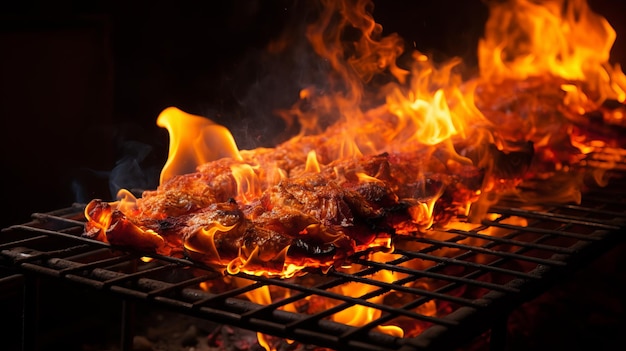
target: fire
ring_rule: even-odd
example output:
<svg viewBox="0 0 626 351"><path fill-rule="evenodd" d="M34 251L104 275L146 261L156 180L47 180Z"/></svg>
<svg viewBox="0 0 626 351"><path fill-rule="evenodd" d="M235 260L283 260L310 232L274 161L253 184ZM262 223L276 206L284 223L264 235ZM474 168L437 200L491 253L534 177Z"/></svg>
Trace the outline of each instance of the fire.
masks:
<svg viewBox="0 0 626 351"><path fill-rule="evenodd" d="M188 114L175 107L169 107L161 112L157 119L157 125L168 130L170 137L170 143L168 159L162 170L160 179L161 183L175 175L193 172L200 165L224 157L229 157L235 159L242 159L232 134L226 128L200 116Z"/></svg>
<svg viewBox="0 0 626 351"><path fill-rule="evenodd" d="M356 305L343 310L333 315L333 320L345 324L355 326L362 326L381 316L381 311L373 309L360 305ZM356 282L351 282L338 287L339 292L346 296L354 297L373 296L368 301L375 303L382 303L386 294L375 294L375 286ZM394 274L388 271L380 270L368 278L389 283L394 281ZM385 333L399 337L402 337L404 332L401 328L391 325L383 325L378 328L380 332ZM389 254L382 252L373 253L373 259L380 262L385 262L390 258Z"/></svg>
<svg viewBox="0 0 626 351"><path fill-rule="evenodd" d="M202 253L207 253L214 256L219 257L220 254L215 245L214 239L217 232L223 233L227 232L233 228L233 226L224 226L218 222L214 222L209 224L205 227L199 230L199 235L194 236L194 240L185 242L185 248L192 251Z"/></svg>
<svg viewBox="0 0 626 351"><path fill-rule="evenodd" d="M473 105L472 100L473 90L470 85L462 87L459 75L454 73L454 69L461 61L454 60L437 69L424 54L416 54L415 64L412 70L410 83L408 89L398 86L387 95L386 107L398 118L393 135L389 138L391 142L406 142L410 145L416 144L437 145L458 136L466 139L470 137L469 133L477 133L490 124Z"/></svg>
<svg viewBox="0 0 626 351"><path fill-rule="evenodd" d="M231 165L231 171L237 185L237 189L236 192L238 196L242 201L247 202L261 194L261 187L259 178L252 166L247 164Z"/></svg>
<svg viewBox="0 0 626 351"><path fill-rule="evenodd" d="M490 2L490 16L478 48L479 77L462 79L459 58L439 64L422 52L413 52L407 69L396 63L406 49L397 34L382 36L382 27L373 20L370 0L340 1L323 0L318 20L308 25L305 35L313 51L327 62L327 86L302 88L297 104L279 113L288 123L301 125L300 133L276 147L240 151L231 132L207 118L189 114L170 106L158 116L157 124L170 132L170 146L159 189L145 192L140 199L123 190L118 195L119 201L108 204L94 200L85 210L87 235L106 241L118 240L125 245L144 238L149 243L138 246L155 252L202 259L230 274L264 275L286 279L302 276L309 269L349 271L354 268L347 258L356 251L373 249L373 259L383 262L393 260L394 235L442 236L447 228L468 230L481 220L495 220L488 209L503 196L512 196L532 204L535 195L520 191L520 185L533 188L544 201L580 202L585 166L601 161L590 156L597 149L620 146L617 140L587 132L591 113L601 111L604 125L624 126L626 77L619 66L609 64L609 53L617 34L605 19L591 11L585 0L515 0ZM381 317L380 312L358 304L332 316L335 321L361 327ZM353 282L337 288L341 294L381 304L389 293L377 293L372 285ZM415 332L390 323L377 331L400 337ZM245 296L262 305L273 301L270 291L253 291ZM402 278L382 269L369 278L392 284ZM429 302L420 311L433 316L446 308ZM592 176L600 184L606 182L605 169L594 170ZM620 106L611 110L603 105L607 100ZM264 336L259 337L265 348L272 348ZM480 234L503 235L498 229ZM616 160L623 160L624 154L615 153ZM286 305L286 309L296 311L297 306ZM176 226L182 233L167 231ZM270 46L279 51L281 42ZM420 288L432 288L422 281Z"/></svg>
<svg viewBox="0 0 626 351"><path fill-rule="evenodd" d="M612 99L624 102L626 98L626 85L624 85L624 74L618 65L609 65L610 51L617 35L606 19L592 11L585 0L556 0L544 1L517 0L505 2L494 3L485 30L485 38L479 42L479 59L482 79L503 79L510 78L522 80L532 76L551 75L571 81L584 82L597 96L597 101Z"/></svg>
<svg viewBox="0 0 626 351"><path fill-rule="evenodd" d="M315 151L310 151L307 155L305 170L307 172L313 172L318 173L321 171L320 167Z"/></svg>

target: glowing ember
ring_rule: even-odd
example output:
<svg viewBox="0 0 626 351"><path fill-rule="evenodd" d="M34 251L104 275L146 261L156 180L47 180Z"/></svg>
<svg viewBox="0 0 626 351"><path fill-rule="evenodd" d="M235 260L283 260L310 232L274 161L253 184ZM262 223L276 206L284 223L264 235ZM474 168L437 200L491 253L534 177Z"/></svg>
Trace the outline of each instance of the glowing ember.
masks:
<svg viewBox="0 0 626 351"><path fill-rule="evenodd" d="M606 20L591 11L585 1L525 1L491 2L491 13L479 50L480 77L462 80L457 59L439 65L420 52L412 53L412 63L406 71L395 62L405 49L398 35L382 36L382 28L372 19L370 1L325 1L318 20L307 28L306 36L313 50L329 64L328 87L302 89L299 102L280 116L303 127L298 135L275 147L240 151L229 131L206 118L190 115L173 107L163 110L156 123L170 133L170 149L158 189L145 191L139 199L122 190L116 203L94 200L86 207L86 237L167 255L190 258L231 274L243 273L286 278L301 276L310 270L349 270L351 254L371 248L373 260L392 261L395 238L403 236L438 236L450 228L466 228L490 216L488 208L503 196L514 196L528 203L546 201L579 202L586 166L595 161L587 156L599 148L623 146L609 127L625 125L626 77L619 66L609 64L609 52L616 34ZM381 317L364 306L355 306L333 317L338 322L359 326ZM338 288L343 295L363 297L379 302L389 298L355 282ZM391 324L379 331L398 336L419 334L419 326L404 328ZM252 291L246 297L263 305L274 301L269 291ZM373 279L393 283L403 278L380 271ZM606 167L591 174L598 183L606 182ZM422 314L433 315L446 306L425 305ZM519 185L536 188L536 192L524 192ZM376 78L389 83L373 88ZM269 341L260 335L264 347L271 348ZM323 308L332 307L332 301L324 301ZM347 29L360 35L345 36ZM295 311L300 307L288 305L284 308Z"/></svg>

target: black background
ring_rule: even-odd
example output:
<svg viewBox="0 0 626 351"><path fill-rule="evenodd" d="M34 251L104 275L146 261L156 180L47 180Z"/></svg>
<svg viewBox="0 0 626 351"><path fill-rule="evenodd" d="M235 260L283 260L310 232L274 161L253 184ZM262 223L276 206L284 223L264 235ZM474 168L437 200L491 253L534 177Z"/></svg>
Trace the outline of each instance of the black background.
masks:
<svg viewBox="0 0 626 351"><path fill-rule="evenodd" d="M188 112L207 116L226 126L233 132L240 148L270 146L287 137L283 123L273 112L277 109L289 107L304 84L314 80L304 71L315 62L302 63L297 60L275 60L264 54L267 44L298 25L306 15L308 2L291 0L255 0L174 2L175 1L25 1L0 6L0 99L2 184L1 189L3 206L0 227L26 222L31 213L53 210L95 198L112 199L108 175L117 174L116 185L128 188L148 188L156 186L159 171L167 156L167 132L155 126L156 117L165 107L176 106ZM440 1L375 1L373 16L387 34L395 32L418 49L443 58L461 55L469 67L476 64L476 47L487 16L487 8L481 0ZM623 15L626 9L622 1L591 0L592 8L606 16L618 32L613 61L626 62Z"/></svg>

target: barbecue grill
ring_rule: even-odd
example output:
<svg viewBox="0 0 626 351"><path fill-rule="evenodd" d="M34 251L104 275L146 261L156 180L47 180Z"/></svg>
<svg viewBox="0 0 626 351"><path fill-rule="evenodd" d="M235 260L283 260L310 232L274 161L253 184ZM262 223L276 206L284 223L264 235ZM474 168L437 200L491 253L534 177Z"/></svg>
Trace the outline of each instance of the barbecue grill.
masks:
<svg viewBox="0 0 626 351"><path fill-rule="evenodd" d="M0 288L18 287L24 291L22 338L22 349L29 349L37 338L37 280L44 278L65 282L74 288L100 292L121 299L125 306L141 301L151 306L170 309L178 313L300 342L334 349L389 350L431 350L458 347L487 331L491 331L491 346L495 349L503 347L506 319L511 311L547 290L564 275L587 265L621 241L626 223L623 150L608 149L591 155L584 164L591 168L612 168L612 178L607 186L593 188L583 193L581 204L527 204L505 199L490 209L493 215L467 230L455 229L437 231L431 235L401 238L387 261L373 261L367 251L356 253L352 259L353 269L349 271L338 269L323 274L312 272L300 278L277 279L241 274L235 276L246 283L235 286L215 283L223 280L221 273L190 260L154 255L147 261L144 253L116 247L81 237L84 223L83 206L79 204L47 213L35 213L31 222L5 228L0 237ZM359 327L332 321L329 317L358 304L381 312L379 317ZM264 305L251 302L243 295L259 288L289 290L291 294ZM399 320L412 322L419 330L402 337L382 332L377 328ZM284 307L290 305L304 305L313 298L331 299L334 307L309 314ZM121 313L121 349L130 349L132 344L132 313ZM335 288L352 281L369 287L363 295L354 297L338 293ZM375 273L392 272L396 278L389 282L373 278ZM219 285L220 289L202 289L200 284ZM387 298L373 302L372 298L384 294ZM438 306L436 314L429 307Z"/></svg>

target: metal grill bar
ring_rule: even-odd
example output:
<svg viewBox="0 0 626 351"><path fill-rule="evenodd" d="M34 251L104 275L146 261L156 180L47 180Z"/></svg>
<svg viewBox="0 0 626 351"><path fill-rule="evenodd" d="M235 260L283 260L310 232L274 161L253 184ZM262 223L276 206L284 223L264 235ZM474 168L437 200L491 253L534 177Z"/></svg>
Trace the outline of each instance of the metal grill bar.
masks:
<svg viewBox="0 0 626 351"><path fill-rule="evenodd" d="M566 232L562 230L555 230L542 228L530 227L523 227L522 230L524 232L528 232L540 234L561 236L579 240L588 241L598 241L602 240L602 238L569 232ZM517 225L512 225L499 222L495 221L491 221L483 220L482 223L487 226L520 231L520 227Z"/></svg>
<svg viewBox="0 0 626 351"><path fill-rule="evenodd" d="M584 264L622 238L621 234L626 225L626 209L623 198L594 204L594 194L590 194L581 205L553 205L541 211L500 205L491 209L500 216L494 220L485 220L470 230L453 229L433 231L430 236L398 237L392 259L382 262L372 260L369 251L355 253L352 263L361 267L353 271L332 270L325 275L310 273L314 283L305 283L300 279L281 280L238 274L236 278L247 282L241 286L226 285L223 291L207 292L198 288L200 283L221 280L222 274L199 263L177 258L154 255L148 264L139 259L146 254L111 247L107 244L81 237L84 223L81 205L44 214L34 214L32 222L3 229L0 239L0 264L25 274L49 276L98 290L109 291L122 298L151 302L191 315L303 342L331 348L359 348L365 350L427 350L461 343L491 327L491 321L501 318L502 313L535 296L562 274ZM333 316L356 306L371 308L379 315L366 324L356 327L333 321ZM382 333L378 327L391 324L398 319L412 319L422 331L404 338ZM244 295L267 288L290 292L285 297L265 305L249 302ZM301 305L311 298L332 301L331 305L320 311L287 312L287 307ZM347 284L359 284L368 288L352 297L337 290ZM506 222L512 216L527 219L527 225L521 226ZM423 313L421 309L430 303L438 307L435 315ZM394 304L386 302L385 296L409 296ZM386 282L373 277L382 272L395 276ZM500 231L496 236L490 230ZM191 268L196 274L189 276Z"/></svg>
<svg viewBox="0 0 626 351"><path fill-rule="evenodd" d="M237 296L242 295L248 292L256 289L265 286L262 282L259 282L243 287L231 289L227 291L222 293L214 294L209 297L204 298L198 301L194 302L193 307L198 308L209 304L213 304L225 301L229 298L233 298Z"/></svg>
<svg viewBox="0 0 626 351"><path fill-rule="evenodd" d="M29 243L38 241L43 239L47 239L47 235L39 235L41 236L37 236L29 238L19 240L5 243L5 244L0 245L0 250L7 248L15 247L19 246L28 245Z"/></svg>
<svg viewBox="0 0 626 351"><path fill-rule="evenodd" d="M45 234L49 236L60 237L67 239L74 240L79 240L90 244L96 246L107 247L111 246L103 242L86 238L80 237L75 234L69 234L65 231L71 232L72 231L80 234L80 230L82 230L82 227L75 227L56 230L51 230L44 228L36 227L25 225L15 225L6 229L12 230ZM49 220L57 217L48 216Z"/></svg>
<svg viewBox="0 0 626 351"><path fill-rule="evenodd" d="M506 238L507 237L495 237L491 235L487 235L474 232L455 229L452 229L448 232L459 234L468 237L484 239L499 244L505 244L532 249L537 249L551 252L555 252L567 254L571 254L575 251L569 248L565 248L553 245L546 245L534 242L526 242L518 240ZM506 228L506 225L500 226L498 222L492 222L494 227ZM523 232L517 229L513 226L509 226L509 229L515 230L519 233ZM487 229L487 227L483 227L482 230ZM583 240L590 240L588 237Z"/></svg>
<svg viewBox="0 0 626 351"><path fill-rule="evenodd" d="M69 267L59 270L58 272L60 276L66 276L74 272L77 272L81 270L89 270L97 268L102 268L126 262L134 257L134 255L128 254L123 254L125 255L111 257L106 259L93 261L79 266L73 267Z"/></svg>
<svg viewBox="0 0 626 351"><path fill-rule="evenodd" d="M609 210L604 209L601 204L602 208L598 207L599 208L594 208L586 206L575 205L571 204L565 205L560 205L560 207L566 209L570 209L578 211L582 213L591 214L599 214L613 217L616 219L622 219L620 223L624 223L626 220L626 214L615 211ZM603 202L605 203L608 201L599 199L598 201L601 203ZM585 196L585 200L590 200L593 198ZM614 204L621 203L618 201L614 201ZM609 201L612 199L608 199ZM622 200L621 204L623 204Z"/></svg>
<svg viewBox="0 0 626 351"><path fill-rule="evenodd" d="M417 319L432 321L437 321L437 319L422 315L417 314L383 305L379 305L366 301L372 296L365 295L359 298L354 298L327 290L312 288L307 288L278 280L278 281L269 279L262 277L253 277L251 279L263 281L269 285L275 285L290 289L299 290L305 292L309 295L314 294L331 299L343 301L344 303L339 307L332 309L335 312L329 314L330 309L315 315L323 318L354 305L360 305L377 309L387 312L395 313ZM359 279L355 276L352 281L356 282L359 281L363 282L365 280ZM380 294L380 292L376 292L371 295L374 296ZM444 324L447 322L440 322ZM369 282L373 284L375 282Z"/></svg>
<svg viewBox="0 0 626 351"><path fill-rule="evenodd" d="M404 280L409 281L420 277L424 277L444 280L460 284L480 286L481 287L499 291L510 292L519 292L518 290L491 283L478 281L473 279L469 279L462 276L453 276L434 272L426 270L418 271L394 265L371 261L357 260L356 262L391 271L404 273L412 275ZM433 293L426 291L422 295L458 303L470 306L474 304L471 300L463 299L445 295ZM359 281L360 279L354 276L353 281ZM408 289L400 289L396 288L396 290L404 290L408 293ZM408 251L406 255L411 255ZM338 275L342 273L334 273Z"/></svg>
<svg viewBox="0 0 626 351"><path fill-rule="evenodd" d="M580 217L570 216L552 212L539 212L515 208L494 206L493 210L501 214L505 214L510 215L536 219L548 219L569 224L578 224L590 227L595 227L608 230L619 230L620 226L611 221L607 221L596 219L581 220Z"/></svg>
<svg viewBox="0 0 626 351"><path fill-rule="evenodd" d="M440 248L445 247L449 248L462 249L478 253L504 257L521 261L527 261L538 264L552 266L566 266L565 262L554 260L537 258L514 253L505 252L489 249L489 248L466 245L450 241L442 241L434 239L422 238L415 238L415 241L436 246Z"/></svg>
<svg viewBox="0 0 626 351"><path fill-rule="evenodd" d="M406 256L410 257L433 261L445 265L457 265L489 272L511 275L519 278L532 279L539 279L540 277L530 274L509 269L467 261L451 257L443 257L430 255L417 252L410 252L401 250L397 252Z"/></svg>

